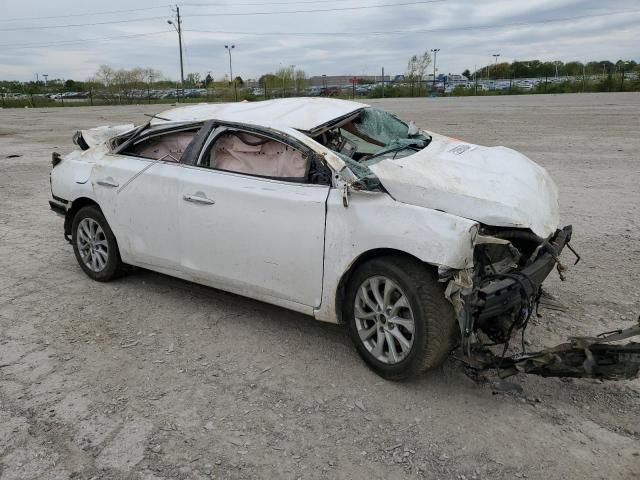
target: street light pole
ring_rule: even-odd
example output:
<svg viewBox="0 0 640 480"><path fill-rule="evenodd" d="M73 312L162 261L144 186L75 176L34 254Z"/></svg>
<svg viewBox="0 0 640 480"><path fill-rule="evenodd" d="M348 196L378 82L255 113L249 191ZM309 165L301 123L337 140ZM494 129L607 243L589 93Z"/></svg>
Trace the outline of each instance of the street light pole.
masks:
<svg viewBox="0 0 640 480"><path fill-rule="evenodd" d="M498 59L500 56L500 54L493 54L493 56L495 59L494 75L497 79L497 65Z"/></svg>
<svg viewBox="0 0 640 480"><path fill-rule="evenodd" d="M225 49L227 49L229 57L230 79L233 83L234 91L234 96L236 103L238 100L237 89L235 79L233 76L232 65L232 51L235 47L235 45L225 45Z"/></svg>
<svg viewBox="0 0 640 480"><path fill-rule="evenodd" d="M297 80L295 76L295 69L296 65L290 65L291 69L292 78L294 83L294 96L296 96L298 95L297 88Z"/></svg>
<svg viewBox="0 0 640 480"><path fill-rule="evenodd" d="M178 34L179 46L180 70L180 75L181 82L180 84L182 96L184 96L184 80L183 57L182 41L181 24L181 20L179 8L176 4L176 21L168 20L167 23L173 26Z"/></svg>
<svg viewBox="0 0 640 480"><path fill-rule="evenodd" d="M431 52L433 52L434 60L434 69L433 78L432 91L435 92L436 76L436 71L437 53L441 50L439 49L431 49Z"/></svg>

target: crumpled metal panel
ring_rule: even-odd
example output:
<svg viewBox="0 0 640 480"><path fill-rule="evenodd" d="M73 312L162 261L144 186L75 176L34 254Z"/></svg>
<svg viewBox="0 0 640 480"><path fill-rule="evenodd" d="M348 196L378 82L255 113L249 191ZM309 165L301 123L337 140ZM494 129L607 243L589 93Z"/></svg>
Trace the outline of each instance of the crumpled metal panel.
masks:
<svg viewBox="0 0 640 480"><path fill-rule="evenodd" d="M639 324L624 330L610 332L594 337L573 337L567 342L538 352L502 358L486 352L479 353L470 363L471 368L482 370L497 368L500 377L504 378L519 373L533 374L550 377L594 378L612 380L632 379L640 376L640 343L632 342L623 345L611 343L640 335L640 318Z"/></svg>

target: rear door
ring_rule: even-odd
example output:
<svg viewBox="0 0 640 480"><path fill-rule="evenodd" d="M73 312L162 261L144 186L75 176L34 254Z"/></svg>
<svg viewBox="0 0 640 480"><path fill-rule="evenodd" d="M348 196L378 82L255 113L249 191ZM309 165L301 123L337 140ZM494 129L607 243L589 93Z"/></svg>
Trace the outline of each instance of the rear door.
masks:
<svg viewBox="0 0 640 480"><path fill-rule="evenodd" d="M264 299L275 298L313 307L320 305L322 287L326 202L329 191L329 181L309 183L317 166L312 152L260 130L223 129L214 130L194 165L185 166L180 178L179 226L183 270L221 288Z"/></svg>
<svg viewBox="0 0 640 480"><path fill-rule="evenodd" d="M143 266L167 268L178 271L180 267L180 256L178 226L178 178L183 167L179 162L184 152L193 140L200 126L165 130L140 139L119 153L106 155L94 168L92 182L100 205L117 238L123 261Z"/></svg>

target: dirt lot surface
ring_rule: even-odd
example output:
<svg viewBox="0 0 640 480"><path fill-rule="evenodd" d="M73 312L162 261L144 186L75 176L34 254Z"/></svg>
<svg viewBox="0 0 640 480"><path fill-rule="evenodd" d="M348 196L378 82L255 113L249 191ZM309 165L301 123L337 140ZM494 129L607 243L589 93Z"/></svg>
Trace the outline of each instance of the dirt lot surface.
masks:
<svg viewBox="0 0 640 480"><path fill-rule="evenodd" d="M0 479L11 479L318 478L563 479L637 479L640 475L640 381L610 382L514 377L522 391L498 392L492 383L477 385L465 376L460 365L451 359L443 368L402 384L383 381L364 366L340 326L323 324L279 308L146 271L138 271L109 285L93 282L83 274L62 234L62 220L48 209L50 151L68 152L74 129L144 120L143 113L158 112L162 106L115 107L0 110ZM589 94L581 95L389 100L374 102L426 128L476 143L514 147L546 167L560 186L563 222L575 225L574 246L585 258L562 283L553 274L546 288L569 309L565 312L545 310L527 332L533 349L561 342L571 334L593 334L632 324L640 311L640 134L640 94Z"/></svg>

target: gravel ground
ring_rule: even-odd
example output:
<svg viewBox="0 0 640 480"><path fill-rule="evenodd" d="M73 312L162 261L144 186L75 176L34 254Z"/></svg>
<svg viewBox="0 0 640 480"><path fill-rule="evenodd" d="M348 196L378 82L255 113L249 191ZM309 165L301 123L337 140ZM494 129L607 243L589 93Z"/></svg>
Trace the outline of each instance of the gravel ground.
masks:
<svg viewBox="0 0 640 480"><path fill-rule="evenodd" d="M640 381L608 382L514 377L521 390L499 394L491 384L476 385L453 359L437 370L406 383L382 381L360 361L341 327L322 323L276 307L142 270L109 284L94 283L83 274L62 234L62 220L47 209L50 152L71 150L71 133L76 129L145 119L141 113L158 112L163 107L143 106L0 110L0 479L326 478L557 479L631 479L640 476ZM553 275L546 288L569 309L565 312L545 310L527 332L533 349L556 343L575 333L592 334L632 324L640 310L640 160L640 94L589 94L580 95L388 100L374 102L428 129L485 145L505 145L520 150L547 168L560 186L563 223L574 224L574 245L584 258L563 284Z"/></svg>

